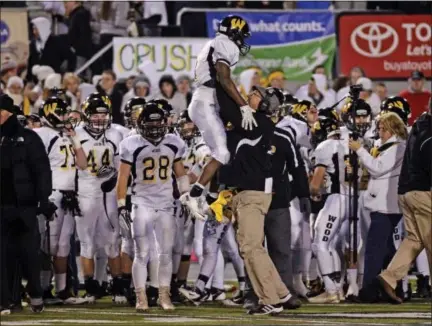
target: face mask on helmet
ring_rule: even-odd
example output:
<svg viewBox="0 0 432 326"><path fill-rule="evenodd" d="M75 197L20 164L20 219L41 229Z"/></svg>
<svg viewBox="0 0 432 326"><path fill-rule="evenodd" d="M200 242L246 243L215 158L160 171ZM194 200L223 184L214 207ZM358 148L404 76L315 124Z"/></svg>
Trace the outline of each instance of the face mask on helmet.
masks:
<svg viewBox="0 0 432 326"><path fill-rule="evenodd" d="M111 121L110 119L110 115L107 113L96 113L89 116L88 120L87 125L89 129L93 132L97 134L100 134L106 131L110 126Z"/></svg>
<svg viewBox="0 0 432 326"><path fill-rule="evenodd" d="M354 115L352 111L353 109L353 101L346 103L342 109L342 119L345 125L350 131L357 132L362 138L370 128L372 119L371 118L371 109L369 105L364 100L358 100L356 105Z"/></svg>
<svg viewBox="0 0 432 326"><path fill-rule="evenodd" d="M127 119L127 127L130 128L134 128L136 127L138 118L141 113L143 109L143 107L141 106L135 106L137 107L133 107L132 110L126 119Z"/></svg>
<svg viewBox="0 0 432 326"><path fill-rule="evenodd" d="M238 30L234 30L229 34L231 34L230 37L231 39L238 47L241 55L244 56L248 53L249 53L251 47L250 45L246 43L245 39L250 36L247 34L245 34Z"/></svg>
<svg viewBox="0 0 432 326"><path fill-rule="evenodd" d="M142 136L152 142L160 142L166 134L167 132L167 127L164 121L153 121L151 122L146 122L138 126L139 131Z"/></svg>
<svg viewBox="0 0 432 326"><path fill-rule="evenodd" d="M178 131L180 135L183 140L189 141L194 138L197 134L197 129L194 123L192 122L185 121L180 120L178 126Z"/></svg>

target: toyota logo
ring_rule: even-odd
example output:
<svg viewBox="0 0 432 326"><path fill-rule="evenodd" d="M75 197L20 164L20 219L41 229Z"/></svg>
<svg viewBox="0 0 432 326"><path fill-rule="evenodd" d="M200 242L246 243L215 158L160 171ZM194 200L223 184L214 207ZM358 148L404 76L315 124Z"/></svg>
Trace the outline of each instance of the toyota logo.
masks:
<svg viewBox="0 0 432 326"><path fill-rule="evenodd" d="M357 27L352 33L350 39L351 45L357 52L366 57L372 57L377 58L386 56L392 53L396 48L398 46L399 40L397 32L390 26L384 23L378 22L368 22Z"/></svg>

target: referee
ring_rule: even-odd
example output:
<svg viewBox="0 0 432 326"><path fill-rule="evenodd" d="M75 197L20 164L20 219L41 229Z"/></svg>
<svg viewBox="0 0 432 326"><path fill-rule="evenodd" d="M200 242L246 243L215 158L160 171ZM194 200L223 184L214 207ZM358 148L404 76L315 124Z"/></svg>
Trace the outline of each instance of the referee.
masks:
<svg viewBox="0 0 432 326"><path fill-rule="evenodd" d="M219 182L228 186L236 188L232 206L237 226L237 236L240 252L244 260L247 273L253 288L259 299L259 304L247 312L253 315L263 315L279 313L283 310L283 304L289 301L292 296L280 276L263 245L264 239L264 221L272 200L272 145L275 126L271 119L271 101L276 95L273 88L260 102L258 108L254 116L258 126L250 130L246 130L241 127L241 114L239 108L226 93L217 85L217 95L221 110L220 114L223 120L232 124L233 129L227 132L227 142L231 157L230 164L222 167L219 174Z"/></svg>

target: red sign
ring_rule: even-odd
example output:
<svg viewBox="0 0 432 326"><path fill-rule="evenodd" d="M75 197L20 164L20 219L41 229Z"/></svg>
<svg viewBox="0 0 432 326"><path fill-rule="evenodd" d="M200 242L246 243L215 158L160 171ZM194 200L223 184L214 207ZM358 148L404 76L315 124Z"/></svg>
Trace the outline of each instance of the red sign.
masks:
<svg viewBox="0 0 432 326"><path fill-rule="evenodd" d="M344 13L338 16L338 22L337 26L340 68L342 73L349 74L350 69L355 66L361 66L369 78L383 78L387 79L400 78L406 79L413 70L421 70L427 78L432 77L432 43L432 15L375 14Z"/></svg>

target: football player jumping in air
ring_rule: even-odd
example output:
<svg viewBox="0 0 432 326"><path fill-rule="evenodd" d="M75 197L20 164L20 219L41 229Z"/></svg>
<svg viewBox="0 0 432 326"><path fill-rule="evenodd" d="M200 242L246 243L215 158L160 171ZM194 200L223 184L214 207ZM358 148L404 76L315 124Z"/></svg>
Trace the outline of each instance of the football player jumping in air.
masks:
<svg viewBox="0 0 432 326"><path fill-rule="evenodd" d="M202 196L204 189L221 165L228 163L230 155L227 148L225 128L219 113L220 108L216 96L217 82L227 94L240 108L242 116L242 127L247 130L251 130L256 124L253 111L239 92L235 83L231 78L231 71L239 60L239 55L246 55L251 48L244 40L251 36L248 23L239 16L227 16L220 22L216 37L205 45L198 56L195 71L195 81L197 86L188 109L190 117L199 129L206 144L212 152L212 159L205 167L198 180L194 185L189 193L182 196L181 200L190 210L195 217L205 219L202 210L204 200Z"/></svg>

